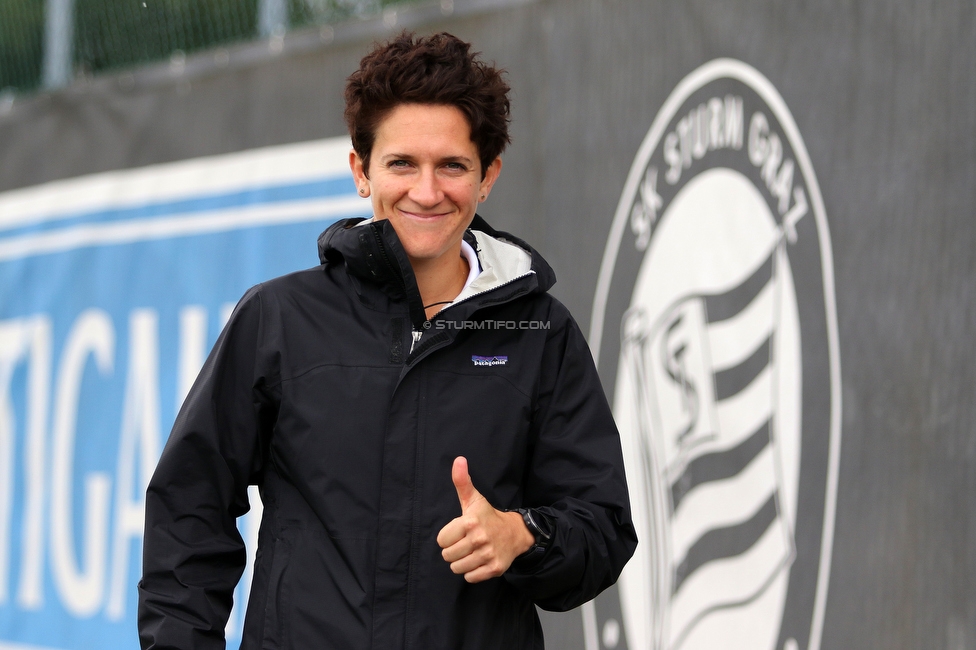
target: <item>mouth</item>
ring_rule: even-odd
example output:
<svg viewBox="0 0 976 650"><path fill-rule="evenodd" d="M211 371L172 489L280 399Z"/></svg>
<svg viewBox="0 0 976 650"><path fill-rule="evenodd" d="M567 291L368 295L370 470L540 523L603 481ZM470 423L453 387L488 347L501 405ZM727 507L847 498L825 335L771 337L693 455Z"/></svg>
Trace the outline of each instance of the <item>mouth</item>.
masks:
<svg viewBox="0 0 976 650"><path fill-rule="evenodd" d="M450 215L450 212L423 212L407 211L397 207L397 211L405 218L423 221L431 221L446 217Z"/></svg>

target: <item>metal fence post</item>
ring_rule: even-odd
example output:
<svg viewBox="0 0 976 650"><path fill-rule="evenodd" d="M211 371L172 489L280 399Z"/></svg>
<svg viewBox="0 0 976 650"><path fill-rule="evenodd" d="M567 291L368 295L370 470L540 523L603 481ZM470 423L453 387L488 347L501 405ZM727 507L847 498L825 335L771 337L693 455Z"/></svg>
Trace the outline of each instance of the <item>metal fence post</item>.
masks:
<svg viewBox="0 0 976 650"><path fill-rule="evenodd" d="M258 11L258 32L260 37L265 38L270 37L277 33L281 33L287 28L288 22L288 11L287 0L259 0Z"/></svg>
<svg viewBox="0 0 976 650"><path fill-rule="evenodd" d="M74 0L46 0L45 9L45 29L44 52L42 75L42 85L46 88L57 88L65 86L71 81L73 73Z"/></svg>

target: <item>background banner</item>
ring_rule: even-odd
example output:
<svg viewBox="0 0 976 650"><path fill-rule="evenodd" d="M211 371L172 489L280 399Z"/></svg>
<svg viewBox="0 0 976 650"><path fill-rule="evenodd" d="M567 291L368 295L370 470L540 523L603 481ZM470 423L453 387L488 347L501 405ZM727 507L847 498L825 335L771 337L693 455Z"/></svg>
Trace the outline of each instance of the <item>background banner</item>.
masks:
<svg viewBox="0 0 976 650"><path fill-rule="evenodd" d="M337 138L78 178L0 195L0 454L0 648L135 648L136 584L140 576L145 489L179 407L236 301L251 284L314 264L316 235L337 218L370 215L369 203L357 196L348 165L349 139ZM239 639L248 580L245 575L236 595L238 606L228 624L228 640ZM240 521L253 554L261 503L252 489L252 511Z"/></svg>

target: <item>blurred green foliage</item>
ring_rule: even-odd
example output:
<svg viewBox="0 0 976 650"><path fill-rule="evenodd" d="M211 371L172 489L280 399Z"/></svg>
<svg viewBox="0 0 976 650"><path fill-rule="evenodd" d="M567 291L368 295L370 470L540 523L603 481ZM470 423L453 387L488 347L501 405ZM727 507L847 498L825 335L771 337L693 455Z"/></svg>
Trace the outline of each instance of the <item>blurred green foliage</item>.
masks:
<svg viewBox="0 0 976 650"><path fill-rule="evenodd" d="M74 57L76 66L92 73L165 58L177 50L188 52L220 44L253 38L256 33L257 17L257 0L75 0L75 30Z"/></svg>
<svg viewBox="0 0 976 650"><path fill-rule="evenodd" d="M17 89L29 89L39 85L41 77L44 27L44 0L0 0L0 90L10 87Z"/></svg>
<svg viewBox="0 0 976 650"><path fill-rule="evenodd" d="M73 60L75 72L93 73L132 66L167 58L175 51L188 52L258 38L258 0L74 0L74 27ZM0 0L0 90L28 91L41 85L45 24L45 0ZM287 0L289 28L331 23L373 15L389 5L411 2L417 0Z"/></svg>

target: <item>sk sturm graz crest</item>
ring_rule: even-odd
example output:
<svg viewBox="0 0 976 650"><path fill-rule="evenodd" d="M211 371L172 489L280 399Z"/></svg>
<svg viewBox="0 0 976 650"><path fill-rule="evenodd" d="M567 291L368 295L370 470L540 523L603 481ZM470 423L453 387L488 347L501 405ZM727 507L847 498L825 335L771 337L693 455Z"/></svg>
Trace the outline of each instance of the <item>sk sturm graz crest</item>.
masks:
<svg viewBox="0 0 976 650"><path fill-rule="evenodd" d="M840 442L840 375L830 241L824 207L810 161L790 112L770 82L749 66L734 60L716 60L694 71L679 84L660 111L634 161L608 239L595 298L590 341L606 386L613 386L612 403L620 430L640 547L621 578L619 593L628 647L657 650L818 650L829 578Z"/></svg>

